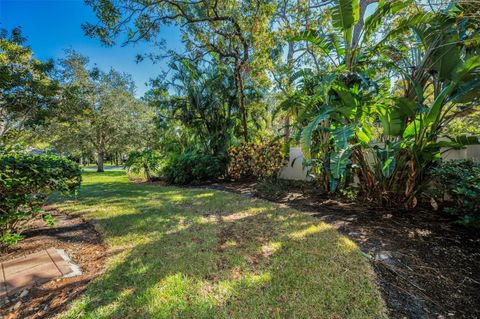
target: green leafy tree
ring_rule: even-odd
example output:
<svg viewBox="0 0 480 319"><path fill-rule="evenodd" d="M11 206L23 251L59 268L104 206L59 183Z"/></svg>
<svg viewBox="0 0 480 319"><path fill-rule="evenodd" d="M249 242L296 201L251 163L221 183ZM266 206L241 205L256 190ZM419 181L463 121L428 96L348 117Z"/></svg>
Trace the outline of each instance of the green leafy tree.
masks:
<svg viewBox="0 0 480 319"><path fill-rule="evenodd" d="M480 136L480 105L473 110L469 110L467 115L462 116L458 116L449 123L445 130L444 134L448 136L453 136L455 137L467 134Z"/></svg>
<svg viewBox="0 0 480 319"><path fill-rule="evenodd" d="M169 85L176 94L163 104L170 116L182 122L192 135L197 137L202 152L225 157L233 133L235 112L238 108L238 101L235 96L234 77L232 70L209 62L195 62L185 59L175 61L170 65L175 72Z"/></svg>
<svg viewBox="0 0 480 319"><path fill-rule="evenodd" d="M64 112L53 119L50 129L50 143L61 149L65 148L70 152L79 151L83 153L95 153L97 157L98 171L102 173L105 157L109 154L120 152L126 154L130 151L129 147L145 147L142 137L153 116L146 104L136 99L134 95L134 84L129 75L122 74L112 69L107 73L95 68L88 68L88 59L74 52L69 52L66 58L62 61L61 80L66 96L63 107ZM56 131L57 126L61 125L62 130Z"/></svg>
<svg viewBox="0 0 480 319"><path fill-rule="evenodd" d="M272 24L275 26L272 31L275 38L275 47L271 55L273 63L271 71L271 75L274 81L276 91L275 100L284 102L278 104L274 111L274 119L280 116L284 119L284 134L285 144L289 145L292 126L291 119L298 115L298 108L295 104L289 104L289 101L294 101L295 89L295 81L298 77L296 70L310 66L314 67L318 73L321 69L321 63L317 58L314 47L308 41L302 42L296 41L292 36L296 35L303 29L313 29L318 28L323 19L320 18L322 13L331 1L279 1L276 6Z"/></svg>
<svg viewBox="0 0 480 319"><path fill-rule="evenodd" d="M0 145L18 142L23 132L36 127L43 123L46 117L56 109L59 96L59 87L57 82L51 79L51 73L54 65L50 62L43 63L33 58L32 50L24 45L25 40L21 34L20 29L14 29L9 37L7 31L2 31L0 37Z"/></svg>

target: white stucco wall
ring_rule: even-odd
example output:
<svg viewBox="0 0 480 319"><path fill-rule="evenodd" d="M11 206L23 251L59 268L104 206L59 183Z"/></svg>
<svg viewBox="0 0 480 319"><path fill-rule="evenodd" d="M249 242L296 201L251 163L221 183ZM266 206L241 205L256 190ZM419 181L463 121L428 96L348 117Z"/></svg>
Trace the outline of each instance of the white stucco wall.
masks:
<svg viewBox="0 0 480 319"><path fill-rule="evenodd" d="M303 167L303 162L304 158L300 147L291 147L290 152L288 165L281 169L279 176L280 178L290 180L307 180L307 169Z"/></svg>
<svg viewBox="0 0 480 319"><path fill-rule="evenodd" d="M445 152L443 148L442 150L442 160L453 160L466 159L467 157L467 149L455 150L449 150Z"/></svg>
<svg viewBox="0 0 480 319"><path fill-rule="evenodd" d="M472 159L478 161L480 161L480 145L471 145L467 147L467 158Z"/></svg>

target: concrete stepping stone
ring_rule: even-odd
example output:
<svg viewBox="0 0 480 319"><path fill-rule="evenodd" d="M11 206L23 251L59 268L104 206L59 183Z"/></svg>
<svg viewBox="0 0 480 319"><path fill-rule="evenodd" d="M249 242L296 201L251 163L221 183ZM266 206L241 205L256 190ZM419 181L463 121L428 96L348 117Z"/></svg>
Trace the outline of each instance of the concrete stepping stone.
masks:
<svg viewBox="0 0 480 319"><path fill-rule="evenodd" d="M1 262L0 281L0 298L6 298L20 291L31 287L36 284L40 284L59 277L69 276L73 273L78 273L78 267L72 264L64 252L53 248L50 248L36 253L27 255L7 261Z"/></svg>

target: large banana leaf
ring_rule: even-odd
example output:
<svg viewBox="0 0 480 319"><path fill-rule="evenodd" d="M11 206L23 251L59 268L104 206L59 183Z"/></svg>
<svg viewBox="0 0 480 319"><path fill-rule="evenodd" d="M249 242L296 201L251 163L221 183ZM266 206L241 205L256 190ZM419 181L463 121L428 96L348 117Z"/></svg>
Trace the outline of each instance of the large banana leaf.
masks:
<svg viewBox="0 0 480 319"><path fill-rule="evenodd" d="M378 108L379 118L381 123L384 130L384 134L392 136L401 136L406 128L405 126L406 118L410 118L415 116L416 112L418 106L416 102L406 97L394 98L395 105L384 108Z"/></svg>
<svg viewBox="0 0 480 319"><path fill-rule="evenodd" d="M314 118L302 131L300 140L303 153L306 160L311 158L310 152L311 154L311 142L313 133L321 122L328 119L329 115L333 110L332 108L327 106L323 109L321 113Z"/></svg>
<svg viewBox="0 0 480 319"><path fill-rule="evenodd" d="M337 51L336 52L337 57L341 57L344 56L345 52L345 43L342 42L340 36L335 32L330 32L332 33L327 33L326 36L329 40L332 47L333 48Z"/></svg>
<svg viewBox="0 0 480 319"><path fill-rule="evenodd" d="M413 15L409 15L405 18L400 21L396 27L388 32L372 49L372 51L376 51L383 47L386 42L392 40L397 39L399 35L403 34L411 30L414 26L418 26L419 24L428 22L428 20L432 18L432 13L428 12L421 12Z"/></svg>
<svg viewBox="0 0 480 319"><path fill-rule="evenodd" d="M410 138L415 136L419 130L421 126L421 122L418 118L408 124L404 131L402 135L405 138Z"/></svg>
<svg viewBox="0 0 480 319"><path fill-rule="evenodd" d="M434 101L425 118L423 125L427 126L434 122L439 118L442 108L445 103L447 99L454 91L464 78L471 74L473 72L480 68L480 56L473 56L466 61L462 64L456 67L455 71L453 72L452 81L450 81L448 85L445 86L439 94Z"/></svg>
<svg viewBox="0 0 480 319"><path fill-rule="evenodd" d="M439 116L443 106L446 99L452 91L454 89L455 83L451 83L447 85L446 85L436 98L434 101L425 118L424 123L422 123L425 127L429 125L437 120Z"/></svg>
<svg viewBox="0 0 480 319"><path fill-rule="evenodd" d="M394 136L400 136L402 133L405 127L404 121L402 116L397 112L396 113L388 112L390 113L380 114L379 117L380 121L381 121L384 132L385 135Z"/></svg>
<svg viewBox="0 0 480 319"><path fill-rule="evenodd" d="M458 86L451 95L448 99L449 102L462 103L469 102L475 99L480 99L480 76L478 77L473 77L473 79Z"/></svg>
<svg viewBox="0 0 480 319"><path fill-rule="evenodd" d="M347 86L343 85L334 85L332 88L338 96L344 105L345 105L352 108L359 105L359 101L358 100L354 94Z"/></svg>
<svg viewBox="0 0 480 319"><path fill-rule="evenodd" d="M456 82L461 82L464 78L468 77L471 73L480 69L480 56L476 55L469 57L462 65L461 65L455 70L453 80Z"/></svg>
<svg viewBox="0 0 480 319"><path fill-rule="evenodd" d="M396 165L396 156L401 148L403 141L390 142L386 141L383 147L377 146L374 147L375 152L377 157L380 162L381 170L383 175L388 178L394 173Z"/></svg>
<svg viewBox="0 0 480 319"><path fill-rule="evenodd" d="M382 168L382 172L384 176L388 178L389 177L391 176L395 169L396 161L394 154L392 155L394 156L389 156L383 164Z"/></svg>
<svg viewBox="0 0 480 319"><path fill-rule="evenodd" d="M395 99L397 108L399 112L405 116L410 117L415 116L418 105L415 101L407 97L400 97Z"/></svg>
<svg viewBox="0 0 480 319"><path fill-rule="evenodd" d="M295 35L287 38L291 41L306 41L314 45L328 55L334 47L330 40L326 35L319 31L315 30L306 30L308 31L303 31Z"/></svg>
<svg viewBox="0 0 480 319"><path fill-rule="evenodd" d="M338 183L347 172L347 165L350 164L351 158L352 153L354 145L350 144L350 140L355 137L355 127L352 125L349 126L341 127L337 129L332 132L332 137L335 144L335 149L332 153L330 159L330 191L335 191L338 185Z"/></svg>
<svg viewBox="0 0 480 319"><path fill-rule="evenodd" d="M334 27L340 29L344 33L345 41L350 45L352 38L352 34L353 26L358 22L359 16L359 0L336 0L336 4L333 8L332 23Z"/></svg>
<svg viewBox="0 0 480 319"><path fill-rule="evenodd" d="M388 15L392 15L398 12L403 9L410 4L413 0L408 0L404 1L389 1L379 5L375 12L365 19L363 30L363 41L367 42L372 34L375 32L382 22L383 19Z"/></svg>
<svg viewBox="0 0 480 319"><path fill-rule="evenodd" d="M453 72L458 65L462 62L460 55L461 55L460 48L457 44L458 42L458 34L449 37L444 39L444 45L438 45L433 53L431 58L433 62L431 68L437 72L440 80L443 81L451 79Z"/></svg>
<svg viewBox="0 0 480 319"><path fill-rule="evenodd" d="M383 130L385 135L396 136L400 136L405 128L405 117L410 115L412 113L410 109L414 107L410 103L401 99L396 99L394 105L388 105L384 107L377 107L377 111L379 119L382 125Z"/></svg>
<svg viewBox="0 0 480 319"><path fill-rule="evenodd" d="M308 68L304 68L300 70L293 73L290 78L290 81L293 82L301 78L314 76L312 69Z"/></svg>
<svg viewBox="0 0 480 319"><path fill-rule="evenodd" d="M333 8L333 17L332 15L333 20L332 22L334 27L336 27L344 31L349 29L356 24L359 18L359 0L336 0L336 4Z"/></svg>
<svg viewBox="0 0 480 319"><path fill-rule="evenodd" d="M347 166L350 162L351 155L353 150L351 145L348 145L346 148L340 149L332 154L330 158L330 174L331 172L330 181L330 191L335 191L338 185L338 183L342 178L346 174Z"/></svg>
<svg viewBox="0 0 480 319"><path fill-rule="evenodd" d="M356 131L355 131L357 139L362 143L366 145L370 142L371 138L371 131L368 125L362 125L358 127L357 127Z"/></svg>
<svg viewBox="0 0 480 319"><path fill-rule="evenodd" d="M350 126L345 126L335 129L332 133L333 140L335 144L338 149L344 149L348 147L350 141L355 135L355 127L352 125L348 125Z"/></svg>

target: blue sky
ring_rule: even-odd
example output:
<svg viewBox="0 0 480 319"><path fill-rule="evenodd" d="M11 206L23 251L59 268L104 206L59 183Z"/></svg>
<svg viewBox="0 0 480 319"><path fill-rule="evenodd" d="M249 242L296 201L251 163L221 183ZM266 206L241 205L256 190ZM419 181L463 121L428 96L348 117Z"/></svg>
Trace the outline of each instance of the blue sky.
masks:
<svg viewBox="0 0 480 319"><path fill-rule="evenodd" d="M22 26L23 35L27 37L27 43L33 50L37 59L44 60L52 58L57 59L62 57L65 49L72 48L89 57L91 62L96 64L102 69L106 71L111 67L119 71L131 74L137 85L137 96L141 97L147 88L145 84L149 78L157 76L165 67L164 63L153 64L146 60L138 64L134 61L136 54L153 50L152 44L144 43L122 47L118 44L113 47L103 47L99 40L86 37L81 29L81 24L85 22L95 22L96 18L91 8L85 5L83 0L53 0L49 1L39 0L34 1L22 0L0 0L0 27L9 30L17 26ZM180 42L180 31L174 27L165 27L162 31L161 37L165 39L168 48L178 50L182 49Z"/></svg>

